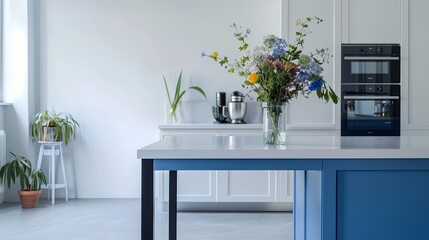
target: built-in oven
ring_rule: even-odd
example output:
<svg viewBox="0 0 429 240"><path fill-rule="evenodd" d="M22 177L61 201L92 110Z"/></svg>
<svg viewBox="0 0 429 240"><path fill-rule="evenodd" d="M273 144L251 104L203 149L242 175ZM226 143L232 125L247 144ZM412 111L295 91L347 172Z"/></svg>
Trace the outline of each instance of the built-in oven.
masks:
<svg viewBox="0 0 429 240"><path fill-rule="evenodd" d="M369 84L373 83L398 84L400 83L400 45L366 45L344 44L342 46L342 74L341 76L342 84L348 84L346 83L355 84L362 83Z"/></svg>
<svg viewBox="0 0 429 240"><path fill-rule="evenodd" d="M341 90L341 136L400 136L400 46L383 44L369 45L344 44L342 47Z"/></svg>
<svg viewBox="0 0 429 240"><path fill-rule="evenodd" d="M400 136L400 85L347 85L342 87L342 111L341 134L344 136Z"/></svg>

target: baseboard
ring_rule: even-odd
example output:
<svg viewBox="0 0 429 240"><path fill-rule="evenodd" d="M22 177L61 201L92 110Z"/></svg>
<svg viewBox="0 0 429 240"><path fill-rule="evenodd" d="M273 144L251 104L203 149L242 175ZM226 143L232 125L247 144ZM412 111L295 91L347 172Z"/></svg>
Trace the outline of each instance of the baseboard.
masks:
<svg viewBox="0 0 429 240"><path fill-rule="evenodd" d="M293 203L289 203L281 202L277 203L259 202L255 203L231 202L179 202L177 205L177 210L180 212L209 212L213 211L220 212L279 212L293 212ZM168 211L168 202L161 202L161 211Z"/></svg>

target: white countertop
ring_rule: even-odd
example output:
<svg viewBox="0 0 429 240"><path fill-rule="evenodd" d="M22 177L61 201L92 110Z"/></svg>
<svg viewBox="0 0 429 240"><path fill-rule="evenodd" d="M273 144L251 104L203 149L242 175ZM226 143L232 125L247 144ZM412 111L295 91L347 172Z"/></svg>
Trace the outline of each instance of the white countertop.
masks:
<svg viewBox="0 0 429 240"><path fill-rule="evenodd" d="M267 145L263 143L261 135L241 136L219 136L197 135L168 136L161 140L142 148L137 151L137 155L139 159L229 159L233 158L246 159L264 159L268 158L279 159L291 158L304 159L329 159L390 158L429 158L429 132L404 132L401 137L342 137L335 131L311 134L311 130L306 132L290 132L287 136L287 144L278 146Z"/></svg>
<svg viewBox="0 0 429 240"><path fill-rule="evenodd" d="M232 124L228 123L224 124L216 124L212 123L202 124L204 123L198 124L193 123L191 124L168 124L160 125L158 126L160 130L170 130L174 129L189 130L214 130L212 129L221 130L233 130L231 129L240 130L262 130L263 127L262 124Z"/></svg>

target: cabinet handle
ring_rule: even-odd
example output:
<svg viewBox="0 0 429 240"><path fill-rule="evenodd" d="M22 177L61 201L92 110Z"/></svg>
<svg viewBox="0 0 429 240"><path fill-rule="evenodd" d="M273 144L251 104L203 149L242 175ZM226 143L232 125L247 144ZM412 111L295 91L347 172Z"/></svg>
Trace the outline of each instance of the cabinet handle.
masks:
<svg viewBox="0 0 429 240"><path fill-rule="evenodd" d="M376 57L360 56L346 56L345 55L344 60L400 60L400 58L398 57Z"/></svg>
<svg viewBox="0 0 429 240"><path fill-rule="evenodd" d="M342 98L353 100L353 99L360 100L398 100L399 98L399 96L345 96Z"/></svg>

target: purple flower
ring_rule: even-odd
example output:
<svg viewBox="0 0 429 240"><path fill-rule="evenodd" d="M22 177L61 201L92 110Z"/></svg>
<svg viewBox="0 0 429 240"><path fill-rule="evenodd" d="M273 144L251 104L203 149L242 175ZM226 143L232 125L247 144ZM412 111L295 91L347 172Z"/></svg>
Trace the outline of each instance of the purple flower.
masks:
<svg viewBox="0 0 429 240"><path fill-rule="evenodd" d="M203 57L207 56L203 50L201 53L201 57Z"/></svg>
<svg viewBox="0 0 429 240"><path fill-rule="evenodd" d="M322 79L318 79L318 80L311 82L310 87L309 85L309 90L312 91L319 90L323 85L323 81Z"/></svg>
<svg viewBox="0 0 429 240"><path fill-rule="evenodd" d="M267 59L271 61L275 59L274 58L272 55L268 55Z"/></svg>
<svg viewBox="0 0 429 240"><path fill-rule="evenodd" d="M246 30L246 34L250 34L251 32L251 31L248 27Z"/></svg>
<svg viewBox="0 0 429 240"><path fill-rule="evenodd" d="M276 68L280 69L283 69L284 67L284 65L279 61L277 60L273 62L273 64Z"/></svg>

